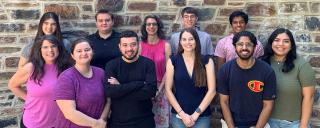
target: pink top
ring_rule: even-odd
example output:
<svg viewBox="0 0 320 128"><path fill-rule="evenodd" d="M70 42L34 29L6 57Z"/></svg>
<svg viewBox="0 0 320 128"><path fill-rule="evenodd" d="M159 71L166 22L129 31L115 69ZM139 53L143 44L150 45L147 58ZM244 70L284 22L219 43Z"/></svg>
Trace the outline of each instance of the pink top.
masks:
<svg viewBox="0 0 320 128"><path fill-rule="evenodd" d="M57 117L56 116L58 111L58 107L56 103L53 99L54 89L56 85L57 79L57 73L56 66L53 64L45 64L44 67L44 71L45 71L41 80L41 85L37 84L33 79L32 81L31 76L26 83L27 93L26 100L24 105L23 122L26 127L31 128L37 128L54 127L54 121Z"/></svg>
<svg viewBox="0 0 320 128"><path fill-rule="evenodd" d="M231 34L219 40L216 46L215 51L215 55L219 57L227 59L226 60L226 62L238 57L235 51L235 48L232 43L233 41L234 34ZM253 57L257 58L263 55L264 54L263 47L262 43L259 41L257 41L257 45L254 52Z"/></svg>
<svg viewBox="0 0 320 128"><path fill-rule="evenodd" d="M164 40L159 40L159 42L155 44L151 44L142 41L141 44L142 48L141 55L150 59L155 63L156 71L157 81L162 81L163 75L164 77L166 61L165 52L165 45L166 41Z"/></svg>

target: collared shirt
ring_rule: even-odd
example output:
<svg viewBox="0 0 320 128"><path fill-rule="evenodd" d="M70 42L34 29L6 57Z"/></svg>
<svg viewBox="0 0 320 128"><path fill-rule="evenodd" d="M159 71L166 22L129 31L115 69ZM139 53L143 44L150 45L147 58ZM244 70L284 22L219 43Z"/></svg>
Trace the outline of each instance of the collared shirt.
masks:
<svg viewBox="0 0 320 128"><path fill-rule="evenodd" d="M213 55L214 53L214 51L210 35L208 33L201 31L197 29L196 30L197 32L200 40L201 48L201 54L204 55ZM182 32L177 32L173 34L172 35L169 41L169 42L171 45L172 52L175 54L177 53L179 44L179 40L180 34Z"/></svg>
<svg viewBox="0 0 320 128"><path fill-rule="evenodd" d="M227 59L226 60L226 62L238 57L238 55L236 53L235 48L232 43L233 41L234 34L231 34L219 40L216 46L215 51L215 56L216 56ZM257 41L257 46L256 44L255 50L253 56L253 57L257 58L263 55L264 54L263 47L262 43L259 41Z"/></svg>
<svg viewBox="0 0 320 128"><path fill-rule="evenodd" d="M91 62L91 65L104 69L107 62L117 57L121 56L121 53L118 45L120 41L120 33L113 31L112 30L112 34L109 37L105 39L101 37L100 36L98 32L97 30L97 32L88 36L87 39L89 39L94 53L93 58Z"/></svg>

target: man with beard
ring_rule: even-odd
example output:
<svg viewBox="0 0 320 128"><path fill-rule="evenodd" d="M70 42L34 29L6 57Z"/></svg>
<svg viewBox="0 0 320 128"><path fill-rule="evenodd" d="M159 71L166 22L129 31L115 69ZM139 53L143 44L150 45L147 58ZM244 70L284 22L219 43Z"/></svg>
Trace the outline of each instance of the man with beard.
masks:
<svg viewBox="0 0 320 128"><path fill-rule="evenodd" d="M111 98L111 114L110 118L108 122L108 128L155 128L154 115L152 112L152 103L151 99L156 95L157 85L155 69L155 65L153 61L147 58L138 55L139 46L138 42L138 37L136 33L132 31L123 31L120 35L120 39L119 48L122 54L122 56L108 62L105 69L105 86L106 96Z"/></svg>
<svg viewBox="0 0 320 128"><path fill-rule="evenodd" d="M216 46L215 51L215 56L217 56L217 65L218 69L226 62L231 60L237 57L237 55L235 51L235 49L232 43L232 40L235 34L240 32L246 30L247 25L249 20L249 16L245 13L241 11L234 11L229 17L229 22L231 26L232 30L232 33L231 33L227 36L219 40ZM254 51L253 56L253 57L257 58L263 55L263 46L261 42L257 41L257 44Z"/></svg>
<svg viewBox="0 0 320 128"><path fill-rule="evenodd" d="M263 128L269 125L266 125L273 106L274 99L276 98L276 81L275 74L271 67L264 62L253 57L254 50L257 44L257 39L251 32L243 31L236 34L233 38L233 45L235 48L238 57L228 62L222 66L218 73L217 86L217 92L219 93L221 106L225 122L229 128L251 128L249 127Z"/></svg>

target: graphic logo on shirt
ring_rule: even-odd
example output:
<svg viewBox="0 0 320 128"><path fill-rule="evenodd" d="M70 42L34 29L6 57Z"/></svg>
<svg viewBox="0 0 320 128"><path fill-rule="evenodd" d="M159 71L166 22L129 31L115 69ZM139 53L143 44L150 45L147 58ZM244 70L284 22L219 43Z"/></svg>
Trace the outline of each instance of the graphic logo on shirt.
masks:
<svg viewBox="0 0 320 128"><path fill-rule="evenodd" d="M264 83L260 81L254 80L248 82L248 87L251 91L255 92L259 92L263 91L263 89Z"/></svg>

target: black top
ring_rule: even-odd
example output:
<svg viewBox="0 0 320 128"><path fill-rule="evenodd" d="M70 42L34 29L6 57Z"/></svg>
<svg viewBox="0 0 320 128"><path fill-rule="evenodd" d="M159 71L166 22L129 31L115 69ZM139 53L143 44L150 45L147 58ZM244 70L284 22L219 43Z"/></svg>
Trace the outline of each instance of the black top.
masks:
<svg viewBox="0 0 320 128"><path fill-rule="evenodd" d="M93 58L91 62L91 65L104 69L105 69L105 64L109 61L117 57L121 56L121 53L118 46L120 39L120 33L113 31L111 32L113 33L109 37L105 39L101 38L98 32L95 33L88 36L87 39L89 39L94 53Z"/></svg>
<svg viewBox="0 0 320 128"><path fill-rule="evenodd" d="M111 126L124 127L130 127L145 126L142 124L154 124L152 109L152 103L151 99L155 96L157 89L157 83L154 62L151 60L142 56L139 56L138 60L134 62L130 63L125 62L121 57L119 57L107 63L105 70L105 80L107 81L108 78L113 77L119 81L120 85L112 85L105 81L106 92L106 96L111 98L112 102L111 107L111 114L110 121L108 122ZM149 122L146 121L149 120ZM148 126L145 127L148 128Z"/></svg>
<svg viewBox="0 0 320 128"><path fill-rule="evenodd" d="M266 63L260 60L256 59L255 63L252 67L248 69L244 69L240 68L235 59L233 59L223 65L220 69L218 74L217 85L217 92L229 96L229 107L236 127L244 127L255 126L263 107L263 100L274 100L276 97L276 79L275 74L272 68Z"/></svg>
<svg viewBox="0 0 320 128"><path fill-rule="evenodd" d="M171 56L170 58L174 67L174 86L175 90L174 94L179 104L184 112L190 115L193 114L200 104L208 91L207 86L201 87L196 87L195 84L195 79L194 72L192 73L192 77L189 76L182 54L178 54L174 56ZM199 116L210 116L211 114L210 108L209 106L204 110L201 110L204 112ZM206 56L202 55L201 58L203 66L207 64L210 58L210 56ZM171 109L172 113L178 113L173 109Z"/></svg>

